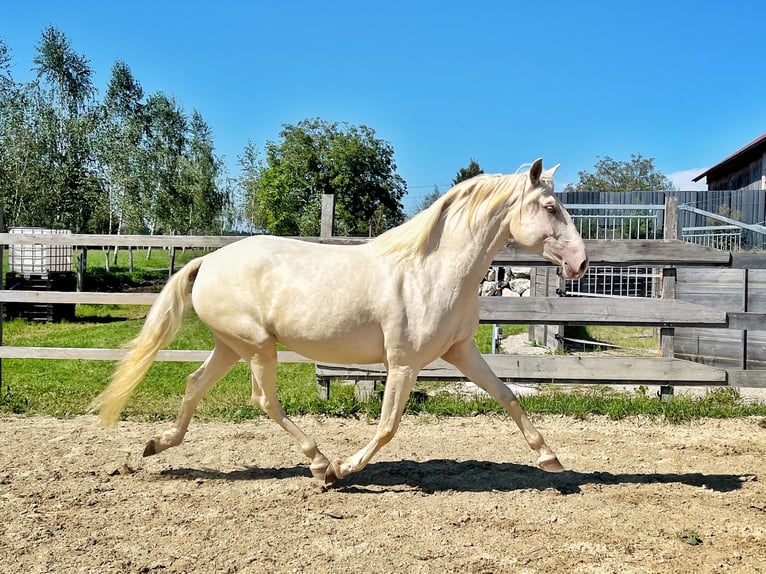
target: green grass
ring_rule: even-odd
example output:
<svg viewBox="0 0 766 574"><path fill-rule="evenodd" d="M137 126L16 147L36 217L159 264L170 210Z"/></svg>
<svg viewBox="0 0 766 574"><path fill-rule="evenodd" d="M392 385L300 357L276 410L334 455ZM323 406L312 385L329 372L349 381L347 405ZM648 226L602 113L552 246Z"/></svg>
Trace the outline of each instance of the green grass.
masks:
<svg viewBox="0 0 766 574"><path fill-rule="evenodd" d="M649 327L605 326L590 325L586 326L567 326L567 337L591 342L590 346L597 348L602 345L605 347L616 346L627 352L634 351L643 354L647 351L658 350L660 343L658 329ZM578 348L579 343L572 343L573 348Z"/></svg>
<svg viewBox="0 0 766 574"><path fill-rule="evenodd" d="M720 389L697 399L681 396L666 402L639 392L633 396L604 386L581 387L570 391L551 385L542 387L540 395L521 398L522 405L528 412L566 415L581 418L594 414L617 419L641 415L676 422L708 417L766 416L766 404L744 404L735 389ZM0 413L8 413L70 417L85 413L89 403L106 385L114 367L109 361L5 359L2 364L3 385L0 389ZM15 320L4 324L4 345L118 348L140 332L146 307L83 305L77 307L77 321L72 323L41 324ZM376 418L381 410L379 398L363 403L355 400L353 386L332 384L330 400L322 401L317 396L313 364L303 363L278 365L278 394L285 409L291 416L311 413L328 416ZM187 375L198 366L191 363L158 362L154 364L126 407L123 416L135 420L167 420L176 417ZM208 394L196 412L197 420L240 421L264 416L260 410L250 404L249 370L240 362ZM489 413L504 413L498 403L487 397L463 398L449 391L449 383L419 383L416 389L421 400L409 400L406 413L438 416L467 416ZM195 315L190 314L170 349L207 349L212 347L212 336ZM475 340L484 353L490 351L491 325L481 325ZM505 335L524 332L525 326L503 325Z"/></svg>
<svg viewBox="0 0 766 574"><path fill-rule="evenodd" d="M133 269L130 268L129 253L127 249L119 249L116 264L113 258L113 250L88 250L85 284L85 290L94 291L118 291L134 288L139 288L158 291L167 279L169 274L170 250L155 248L150 250L146 249L133 249ZM177 249L175 253L175 264L176 268L205 253L200 250L185 250ZM75 250L73 256L73 263L77 260L77 256L80 250ZM109 260L108 268L106 261L107 255Z"/></svg>

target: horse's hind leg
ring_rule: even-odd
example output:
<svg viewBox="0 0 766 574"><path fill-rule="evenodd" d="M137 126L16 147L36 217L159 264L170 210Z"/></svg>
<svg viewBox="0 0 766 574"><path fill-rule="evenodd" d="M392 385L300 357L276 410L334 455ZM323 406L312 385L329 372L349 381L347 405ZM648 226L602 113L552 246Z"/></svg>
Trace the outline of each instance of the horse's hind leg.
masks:
<svg viewBox="0 0 766 574"><path fill-rule="evenodd" d="M239 359L237 354L220 340L216 339L216 344L211 354L198 369L187 377L186 389L177 418L173 427L154 437L147 443L143 455L148 456L156 454L170 447L180 444L184 437L194 412L200 401L209 389L228 372Z"/></svg>
<svg viewBox="0 0 766 574"><path fill-rule="evenodd" d="M307 436L287 415L280 404L276 393L277 361L276 346L267 350L261 350L254 354L250 362L252 374L252 402L256 404L273 420L294 437L302 451L311 461L310 468L313 476L324 482L326 470L330 461L320 452L314 439Z"/></svg>

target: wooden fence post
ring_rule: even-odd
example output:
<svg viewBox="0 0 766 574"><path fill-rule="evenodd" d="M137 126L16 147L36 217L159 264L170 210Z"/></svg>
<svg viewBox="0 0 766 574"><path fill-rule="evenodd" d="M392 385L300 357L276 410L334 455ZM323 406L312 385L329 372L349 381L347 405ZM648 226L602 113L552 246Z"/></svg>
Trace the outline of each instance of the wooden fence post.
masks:
<svg viewBox="0 0 766 574"><path fill-rule="evenodd" d="M553 348L554 352L560 352L564 351L565 345L564 341L566 336L566 326L563 324L557 324L555 327L555 331L554 336L555 344ZM557 287L554 292L555 295L564 297L566 289L566 281L559 267L551 268L555 274L557 281Z"/></svg>
<svg viewBox="0 0 766 574"><path fill-rule="evenodd" d="M530 283L529 294L532 298L537 296L537 287L536 283L537 279L537 267L530 267ZM528 327L528 341L531 342L536 343L538 339L537 334L537 325L531 324Z"/></svg>
<svg viewBox="0 0 766 574"><path fill-rule="evenodd" d="M2 243L0 243L0 289L4 289L5 276L4 253L4 247ZM0 347L3 343L3 331L4 309L4 305L0 302ZM0 233L4 232L4 210L0 205ZM3 381L2 374L2 359L0 359L0 395L2 392Z"/></svg>
<svg viewBox="0 0 766 574"><path fill-rule="evenodd" d="M335 198L334 194L323 194L322 197L321 213L320 228L320 238L329 238L333 236L334 232L334 218Z"/></svg>
<svg viewBox="0 0 766 574"><path fill-rule="evenodd" d="M678 239L678 198L674 196L665 195L665 208L663 230L663 238L666 240L673 240Z"/></svg>
<svg viewBox="0 0 766 574"><path fill-rule="evenodd" d="M742 312L749 312L749 268L743 268L743 299ZM748 329L742 329L742 370L748 370Z"/></svg>
<svg viewBox="0 0 766 574"><path fill-rule="evenodd" d="M76 262L77 260L77 283L76 288L77 292L81 292L85 291L85 278L87 267L87 254L88 252L87 247L83 247L79 254L78 252Z"/></svg>
<svg viewBox="0 0 766 574"><path fill-rule="evenodd" d="M662 299L676 299L676 290L677 274L675 268L664 268L662 271ZM670 327L660 327L660 348L662 357L674 358L674 328ZM674 387L667 385L661 385L660 390L660 398L670 398L674 393Z"/></svg>
<svg viewBox="0 0 766 574"><path fill-rule="evenodd" d="M170 248L169 255L169 277L173 277L172 276L174 272L175 264L176 250L175 246L171 246Z"/></svg>
<svg viewBox="0 0 766 574"><path fill-rule="evenodd" d="M678 240L678 197L666 194L663 228L663 239L668 240ZM676 292L677 273L675 268L664 268L662 272L662 299L676 299ZM674 328L661 327L660 332L660 345L661 357L674 358ZM674 393L674 387L663 384L660 388L660 398L670 398Z"/></svg>

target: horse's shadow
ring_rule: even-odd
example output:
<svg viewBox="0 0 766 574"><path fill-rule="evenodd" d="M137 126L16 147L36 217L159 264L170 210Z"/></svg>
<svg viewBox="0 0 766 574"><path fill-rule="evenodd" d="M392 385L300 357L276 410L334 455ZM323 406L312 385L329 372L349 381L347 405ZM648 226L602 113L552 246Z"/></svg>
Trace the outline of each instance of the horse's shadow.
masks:
<svg viewBox="0 0 766 574"><path fill-rule="evenodd" d="M405 487L431 494L445 491L468 492L482 492L493 491L506 492L531 489L539 490L554 489L563 494L579 494L583 485L660 484L681 484L694 487L704 487L717 492L730 492L740 489L748 477L732 474L676 473L626 473L566 471L552 474L528 465L470 460L458 461L443 459L434 459L420 462L409 460L375 462L368 465L365 469L338 482L334 488L342 492L363 493L381 493L380 487L395 489ZM183 468L165 470L161 473L163 477L188 480L205 479L226 481L280 479L311 476L307 466L299 465L293 467L271 468L248 467L230 471Z"/></svg>

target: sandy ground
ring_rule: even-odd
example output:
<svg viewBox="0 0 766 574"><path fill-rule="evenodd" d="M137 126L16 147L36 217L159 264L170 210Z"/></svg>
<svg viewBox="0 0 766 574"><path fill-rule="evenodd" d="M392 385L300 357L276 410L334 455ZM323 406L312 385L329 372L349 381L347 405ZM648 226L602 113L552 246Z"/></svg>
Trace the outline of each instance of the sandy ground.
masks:
<svg viewBox="0 0 766 574"><path fill-rule="evenodd" d="M766 572L766 422L762 419L707 421L675 426L639 419L615 422L597 418L583 422L559 416L533 419L569 470L561 474L549 475L532 467L535 458L512 423L502 417L469 418L406 417L399 432L366 469L324 492L312 479L305 459L288 436L269 420L238 424L194 424L184 444L148 459L140 458L144 442L164 426L157 424L126 422L106 434L95 426L95 419L0 418L0 573L244 572L465 573L661 573ZM365 420L303 418L297 422L316 438L328 456L348 455L367 443L375 427Z"/></svg>

